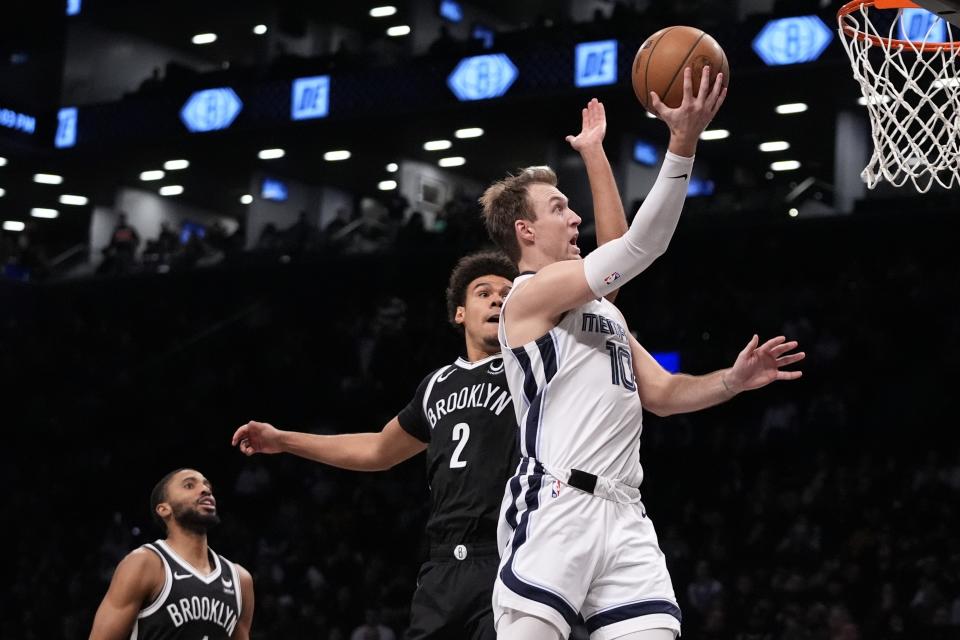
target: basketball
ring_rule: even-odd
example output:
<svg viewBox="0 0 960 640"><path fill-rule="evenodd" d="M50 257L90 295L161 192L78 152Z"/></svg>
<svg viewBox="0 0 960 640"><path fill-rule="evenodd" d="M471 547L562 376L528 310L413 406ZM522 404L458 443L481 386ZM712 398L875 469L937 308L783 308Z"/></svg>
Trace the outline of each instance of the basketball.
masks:
<svg viewBox="0 0 960 640"><path fill-rule="evenodd" d="M729 64L723 49L713 37L699 29L687 26L672 26L657 31L642 44L635 57L632 70L632 81L635 94L645 109L652 112L650 92L655 91L665 105L672 108L680 107L683 97L683 69L688 66L692 67L693 94L697 96L704 66L710 65L711 85L719 71L723 73L723 86L727 88L729 81Z"/></svg>

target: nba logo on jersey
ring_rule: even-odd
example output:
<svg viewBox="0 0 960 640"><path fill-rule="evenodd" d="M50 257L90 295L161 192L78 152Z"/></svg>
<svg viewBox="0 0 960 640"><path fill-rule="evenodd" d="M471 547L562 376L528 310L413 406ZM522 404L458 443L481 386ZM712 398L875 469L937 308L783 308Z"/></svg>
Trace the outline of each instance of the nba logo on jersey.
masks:
<svg viewBox="0 0 960 640"><path fill-rule="evenodd" d="M604 278L604 282L608 285L613 282L621 278L621 274L615 271L609 275Z"/></svg>
<svg viewBox="0 0 960 640"><path fill-rule="evenodd" d="M551 492L551 498L555 498L559 497L562 484L561 484L560 480L555 480Z"/></svg>

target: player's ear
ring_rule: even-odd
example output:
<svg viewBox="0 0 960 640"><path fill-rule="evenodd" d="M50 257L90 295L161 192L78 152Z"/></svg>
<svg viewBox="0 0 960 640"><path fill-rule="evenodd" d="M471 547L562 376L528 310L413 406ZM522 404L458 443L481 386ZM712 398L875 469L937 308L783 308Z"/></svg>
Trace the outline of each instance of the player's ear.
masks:
<svg viewBox="0 0 960 640"><path fill-rule="evenodd" d="M157 505L155 510L158 517L162 519L169 517L172 513L172 509L169 503L162 502Z"/></svg>
<svg viewBox="0 0 960 640"><path fill-rule="evenodd" d="M527 241L528 242L533 242L535 235L531 222L524 219L519 219L515 221L515 231L518 239Z"/></svg>
<svg viewBox="0 0 960 640"><path fill-rule="evenodd" d="M457 325L461 325L465 322L465 306L458 306L455 315L454 319Z"/></svg>

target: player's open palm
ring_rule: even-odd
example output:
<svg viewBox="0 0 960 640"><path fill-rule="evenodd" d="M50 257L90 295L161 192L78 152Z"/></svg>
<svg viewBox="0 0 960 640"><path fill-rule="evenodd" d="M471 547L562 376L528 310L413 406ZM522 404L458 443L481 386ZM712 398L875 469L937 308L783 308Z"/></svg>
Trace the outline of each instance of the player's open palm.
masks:
<svg viewBox="0 0 960 640"><path fill-rule="evenodd" d="M232 446L238 446L241 452L248 456L258 453L272 454L281 452L280 445L280 438L281 432L271 425L266 423L251 421L239 428L232 437Z"/></svg>
<svg viewBox="0 0 960 640"><path fill-rule="evenodd" d="M805 356L804 352L789 353L798 347L797 341L788 341L782 336L772 338L759 347L759 337L754 335L748 344L739 354L732 368L726 375L726 383L732 390L743 391L760 388L777 380L793 380L801 377L801 371L783 371L781 368L803 360Z"/></svg>
<svg viewBox="0 0 960 640"><path fill-rule="evenodd" d="M601 144L606 133L606 119L604 105L594 97L582 111L582 126L581 131L577 136L568 135L565 139L576 151L580 152L589 147Z"/></svg>
<svg viewBox="0 0 960 640"><path fill-rule="evenodd" d="M723 85L723 73L718 73L711 87L709 66L704 66L698 94L693 95L692 71L690 67L684 69L682 102L678 108L667 107L655 92L651 92L651 107L660 118L669 126L672 135L688 139L695 140L706 128L715 116L725 99L727 90Z"/></svg>

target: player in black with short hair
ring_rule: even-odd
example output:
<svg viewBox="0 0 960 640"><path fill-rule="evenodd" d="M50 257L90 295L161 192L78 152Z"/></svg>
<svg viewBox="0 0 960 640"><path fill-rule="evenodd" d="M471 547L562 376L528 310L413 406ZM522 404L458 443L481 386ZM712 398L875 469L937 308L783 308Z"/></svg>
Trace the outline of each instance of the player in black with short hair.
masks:
<svg viewBox="0 0 960 640"><path fill-rule="evenodd" d="M198 470L179 468L163 477L150 493L151 516L165 532L165 538L142 546L126 556L117 567L107 593L97 611L89 640L195 640L199 638L248 640L253 612L253 583L250 574L242 567L213 552L207 545L207 529L220 522L210 482Z"/></svg>
<svg viewBox="0 0 960 640"><path fill-rule="evenodd" d="M344 469L363 471L386 470L426 449L427 474L431 492L431 507L427 527L432 557L421 567L406 639L493 640L496 636L492 615L492 590L499 562L496 534L504 487L519 463L517 423L504 373L498 336L499 312L518 270L507 257L495 252L482 252L462 258L452 271L447 292L448 319L465 334L466 356L424 377L412 401L379 432L327 436L278 430L265 422L250 422L238 429L231 440L244 454L285 452ZM616 184L601 145L606 125L602 106L595 99L583 111L582 133L566 138L585 159L594 200L598 240L602 243L624 234L627 226Z"/></svg>

